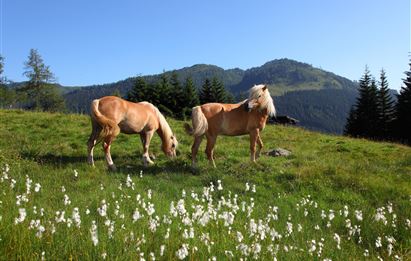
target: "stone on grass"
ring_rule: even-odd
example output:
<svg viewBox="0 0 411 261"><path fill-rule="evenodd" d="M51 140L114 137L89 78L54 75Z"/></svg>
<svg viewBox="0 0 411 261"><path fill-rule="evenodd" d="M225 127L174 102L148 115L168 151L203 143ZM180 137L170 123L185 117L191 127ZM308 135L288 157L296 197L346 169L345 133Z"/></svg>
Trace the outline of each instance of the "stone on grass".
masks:
<svg viewBox="0 0 411 261"><path fill-rule="evenodd" d="M281 156L285 156L286 157L291 155L292 154L291 151L286 150L281 148L275 148L277 149L273 149L269 151L268 151L267 155L270 156L277 157Z"/></svg>

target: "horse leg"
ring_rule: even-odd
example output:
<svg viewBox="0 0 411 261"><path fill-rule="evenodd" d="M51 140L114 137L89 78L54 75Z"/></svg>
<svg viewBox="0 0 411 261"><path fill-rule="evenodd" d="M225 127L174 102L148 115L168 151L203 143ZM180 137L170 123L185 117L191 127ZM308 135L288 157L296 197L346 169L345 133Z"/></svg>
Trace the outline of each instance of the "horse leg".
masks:
<svg viewBox="0 0 411 261"><path fill-rule="evenodd" d="M254 130L253 129L250 133L250 145L251 161L254 162L255 162L256 156L256 143L258 139L259 133L258 129Z"/></svg>
<svg viewBox="0 0 411 261"><path fill-rule="evenodd" d="M116 168L112 159L110 151L111 145L115 137L111 136L109 136L105 138L103 143L103 147L105 154L106 161L108 165L109 170L114 171L116 171Z"/></svg>
<svg viewBox="0 0 411 261"><path fill-rule="evenodd" d="M211 164L212 164L215 169L216 167L216 165L214 161L214 156L213 154L214 148L216 141L217 136L207 135L207 142L206 151L207 157L210 163Z"/></svg>
<svg viewBox="0 0 411 261"><path fill-rule="evenodd" d="M259 158L260 156L261 151L264 146L260 135L259 133L257 140L257 143L259 147L256 154L256 158Z"/></svg>
<svg viewBox="0 0 411 261"><path fill-rule="evenodd" d="M195 136L194 138L194 142L191 149L192 153L192 167L195 168L196 166L196 157L198 150L203 138L203 135L199 136Z"/></svg>
<svg viewBox="0 0 411 261"><path fill-rule="evenodd" d="M93 154L94 148L97 143L97 140L100 134L101 130L101 128L97 127L95 123L93 121L92 123L92 132L89 138L87 143L88 155L88 163L94 167L94 161Z"/></svg>
<svg viewBox="0 0 411 261"><path fill-rule="evenodd" d="M150 160L148 149L149 151L149 148L150 142L154 133L153 131L146 131L148 132L141 133L140 136L143 146L143 160L144 166L146 166L150 164L154 164L154 162Z"/></svg>

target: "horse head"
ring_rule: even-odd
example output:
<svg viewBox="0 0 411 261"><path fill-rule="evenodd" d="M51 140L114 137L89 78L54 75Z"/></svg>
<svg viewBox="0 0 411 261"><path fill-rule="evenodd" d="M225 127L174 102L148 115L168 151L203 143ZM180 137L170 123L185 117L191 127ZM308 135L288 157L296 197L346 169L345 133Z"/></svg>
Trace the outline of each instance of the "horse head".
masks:
<svg viewBox="0 0 411 261"><path fill-rule="evenodd" d="M250 92L249 97L246 102L246 107L248 111L250 111L254 109L257 109L261 111L265 109L267 109L267 113L271 116L275 116L275 108L270 94L267 85L261 85L263 84L259 85L256 85L250 89Z"/></svg>
<svg viewBox="0 0 411 261"><path fill-rule="evenodd" d="M163 142L163 146L162 147L163 151L166 155L168 157L174 159L172 158L176 158L177 154L176 150L178 145L178 142L175 136L173 135L171 135L168 142Z"/></svg>

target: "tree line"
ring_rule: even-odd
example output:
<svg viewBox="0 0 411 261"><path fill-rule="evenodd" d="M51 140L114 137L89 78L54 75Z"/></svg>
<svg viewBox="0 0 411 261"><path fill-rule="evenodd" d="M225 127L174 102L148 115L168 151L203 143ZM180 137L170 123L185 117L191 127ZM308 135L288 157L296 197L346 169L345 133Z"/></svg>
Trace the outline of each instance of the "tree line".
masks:
<svg viewBox="0 0 411 261"><path fill-rule="evenodd" d="M66 110L65 102L60 90L55 83L56 79L49 66L45 65L44 61L39 53L37 49L31 49L27 60L24 64L24 70L23 75L29 79L26 82L14 88L10 88L6 85L9 81L3 76L4 66L4 58L0 55L0 108L20 108L34 110L56 112Z"/></svg>
<svg viewBox="0 0 411 261"><path fill-rule="evenodd" d="M403 80L403 85L397 97L396 103L389 92L388 83L384 69L382 70L378 82L371 74L367 67L359 82L359 94L355 104L351 109L348 116L345 127L344 134L349 136L380 140L397 141L411 145L411 62L409 62L410 71L405 72L406 77Z"/></svg>
<svg viewBox="0 0 411 261"><path fill-rule="evenodd" d="M153 83L146 82L143 77L137 77L137 78L133 87L128 93L126 98L130 101L137 102L146 101L151 103L158 107L160 111L161 111L167 115L179 119L185 119L190 116L192 107L201 104L212 102L229 103L234 101L233 95L226 90L222 81L215 77L211 79L206 78L199 92L193 82L192 78L188 77L182 82L180 81L177 73L173 72L169 78L164 72L158 81Z"/></svg>

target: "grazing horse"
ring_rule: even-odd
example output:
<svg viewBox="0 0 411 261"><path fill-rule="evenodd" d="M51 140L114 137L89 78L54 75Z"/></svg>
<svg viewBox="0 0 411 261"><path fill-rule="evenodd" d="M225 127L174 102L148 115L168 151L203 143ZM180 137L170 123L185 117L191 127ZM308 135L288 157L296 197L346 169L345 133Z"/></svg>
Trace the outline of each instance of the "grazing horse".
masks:
<svg viewBox="0 0 411 261"><path fill-rule="evenodd" d="M251 161L255 162L256 156L256 142L259 147L257 154L258 157L263 146L260 133L265 127L268 116L274 116L276 113L272 98L266 85L256 85L250 89L248 100L235 104L209 103L199 106L194 107L192 111L192 128L189 124L185 124L186 132L194 137L194 142L192 146L192 166L196 167L196 156L204 135L207 139L206 152L209 162L215 167L213 152L216 141L218 135L235 136L250 134L250 139Z"/></svg>
<svg viewBox="0 0 411 261"><path fill-rule="evenodd" d="M162 150L168 157L172 158L176 157L176 148L178 143L169 125L164 117L156 107L150 103L146 102L133 103L114 96L107 96L100 99L94 100L91 105L91 112L92 132L87 143L88 147L88 163L94 166L93 151L96 144L103 141L103 147L107 163L110 170L116 169L110 154L110 147L117 135L121 132L127 134L134 134L139 133L143 146L143 161L145 166L153 163L150 158L148 152L150 141L155 131L159 135L162 141Z"/></svg>

